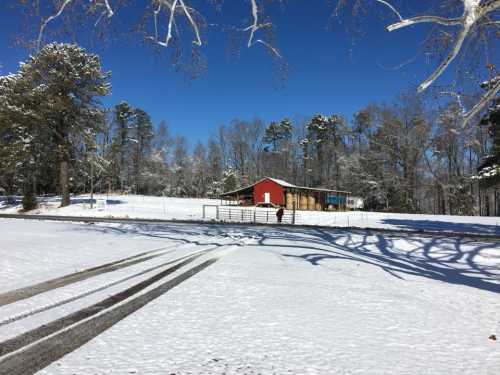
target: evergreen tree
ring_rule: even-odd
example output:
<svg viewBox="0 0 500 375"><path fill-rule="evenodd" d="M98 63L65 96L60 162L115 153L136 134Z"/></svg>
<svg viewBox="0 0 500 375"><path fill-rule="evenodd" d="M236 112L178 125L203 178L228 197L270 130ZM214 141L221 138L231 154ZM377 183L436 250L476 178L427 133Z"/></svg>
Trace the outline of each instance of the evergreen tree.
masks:
<svg viewBox="0 0 500 375"><path fill-rule="evenodd" d="M153 127L150 116L143 109L134 109L134 115L132 128L131 149L132 172L134 189L136 194L143 192L145 183L143 176L146 172L148 165L147 161L150 159L152 151Z"/></svg>
<svg viewBox="0 0 500 375"><path fill-rule="evenodd" d="M110 157L112 161L110 173L110 179L115 187L117 183L121 191L125 191L129 188L130 182L129 164L130 158L130 150L129 146L130 142L129 133L132 127L131 122L134 115L133 109L131 107L127 102L123 101L114 107L113 114L113 133L114 133Z"/></svg>
<svg viewBox="0 0 500 375"><path fill-rule="evenodd" d="M88 130L96 128L101 121L102 114L97 97L106 95L109 91L108 74L102 72L98 55L88 54L84 49L72 44L51 43L45 46L37 55L30 57L26 63L22 64L17 75L13 78L7 106L2 106L2 113L13 118L17 133L25 132L30 136L21 138L31 149L29 158L22 157L25 163L36 164L36 158L39 152L33 152L34 145L44 145L48 137L55 149L60 193L62 197L61 206L70 204L70 172L74 159L74 151Z"/></svg>

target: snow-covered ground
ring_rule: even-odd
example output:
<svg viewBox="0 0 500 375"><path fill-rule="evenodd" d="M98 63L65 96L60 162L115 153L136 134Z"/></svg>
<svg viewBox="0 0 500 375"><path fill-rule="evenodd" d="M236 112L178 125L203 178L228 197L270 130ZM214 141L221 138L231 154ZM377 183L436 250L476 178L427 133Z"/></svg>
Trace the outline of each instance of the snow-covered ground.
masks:
<svg viewBox="0 0 500 375"><path fill-rule="evenodd" d="M216 208L207 206L205 219L203 216L203 205L221 205L221 200L209 199L179 198L126 195L95 195L96 202L107 202L107 205L94 204L94 208L90 210L90 197L86 195L73 197L71 206L58 208L60 200L56 197L43 199L39 209L29 212L34 215L39 214L58 215L131 218L143 218L173 220L206 220L211 221L216 219ZM456 216L403 214L370 212L331 212L297 211L296 224L310 225L398 230L414 230L461 233L500 234L500 217ZM20 204L10 205L0 201L0 213L17 213L21 208ZM233 207L231 208L233 215L233 220L239 221L241 210L252 213L255 208ZM275 209L257 208L259 212L269 211L270 221L275 221Z"/></svg>
<svg viewBox="0 0 500 375"><path fill-rule="evenodd" d="M0 302L7 291L151 250L159 256L0 307L0 351L5 340L83 308L147 279L168 267L162 264L203 250L212 249L191 263L113 306L81 321L72 321L70 325L0 358L0 375L18 358L23 366L51 354L44 350L60 337L61 342L81 326L97 327L99 319L154 290L164 283L210 259L215 262L126 317L78 348L42 369L39 374L396 374L497 374L500 367L500 341L488 338L492 335L500 336L500 245L493 240L411 234L371 234L364 231L294 227L220 226L185 224L76 224L0 219ZM43 312L36 312L39 308L86 291L96 292ZM34 314L8 324L2 324L6 319L26 312ZM98 288L113 285L103 291Z"/></svg>
<svg viewBox="0 0 500 375"><path fill-rule="evenodd" d="M72 204L66 207L60 208L60 198L54 197L40 198L41 202L38 209L31 211L30 214L64 215L77 216L114 217L127 218L125 217L136 218L175 219L181 220L202 219L202 205L220 205L221 201L210 199L178 198L166 197L131 195L102 195L96 194L94 197L93 209L90 208L90 195L72 196L71 200ZM20 196L16 205L9 205L4 201L0 203L0 213L16 213L21 209ZM105 206L100 204L105 201Z"/></svg>

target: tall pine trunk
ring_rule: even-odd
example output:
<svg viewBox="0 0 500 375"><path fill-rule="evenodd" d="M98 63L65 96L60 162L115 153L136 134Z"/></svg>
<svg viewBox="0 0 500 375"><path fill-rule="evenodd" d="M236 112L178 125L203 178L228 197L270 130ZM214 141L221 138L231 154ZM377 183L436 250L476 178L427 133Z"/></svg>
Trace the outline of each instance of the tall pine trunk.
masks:
<svg viewBox="0 0 500 375"><path fill-rule="evenodd" d="M70 154L67 132L64 125L64 120L61 120L59 124L57 143L59 170L59 183L61 198L61 207L70 206L69 178Z"/></svg>
<svg viewBox="0 0 500 375"><path fill-rule="evenodd" d="M64 207L70 205L69 179L69 160L68 153L64 152L61 157L59 164L59 181L61 192L61 207Z"/></svg>

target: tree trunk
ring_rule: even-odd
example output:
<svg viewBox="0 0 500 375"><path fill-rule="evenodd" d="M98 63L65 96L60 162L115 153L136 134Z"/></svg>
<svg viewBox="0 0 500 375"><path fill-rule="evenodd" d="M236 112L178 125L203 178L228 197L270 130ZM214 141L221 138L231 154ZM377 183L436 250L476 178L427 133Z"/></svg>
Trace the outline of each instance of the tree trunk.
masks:
<svg viewBox="0 0 500 375"><path fill-rule="evenodd" d="M64 207L70 205L69 180L69 163L68 156L65 151L61 157L59 168L59 181L61 192L61 207Z"/></svg>

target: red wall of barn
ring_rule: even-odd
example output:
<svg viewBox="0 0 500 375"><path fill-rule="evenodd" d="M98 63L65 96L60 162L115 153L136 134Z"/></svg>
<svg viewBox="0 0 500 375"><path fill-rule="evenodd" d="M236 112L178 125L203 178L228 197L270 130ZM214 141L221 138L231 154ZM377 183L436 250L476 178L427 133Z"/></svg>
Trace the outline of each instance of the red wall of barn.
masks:
<svg viewBox="0 0 500 375"><path fill-rule="evenodd" d="M282 205L285 203L284 194L284 190L282 186L271 180L266 179L258 183L254 187L253 192L254 204L260 203L265 201L264 193L266 192L270 193L270 201L276 205Z"/></svg>

